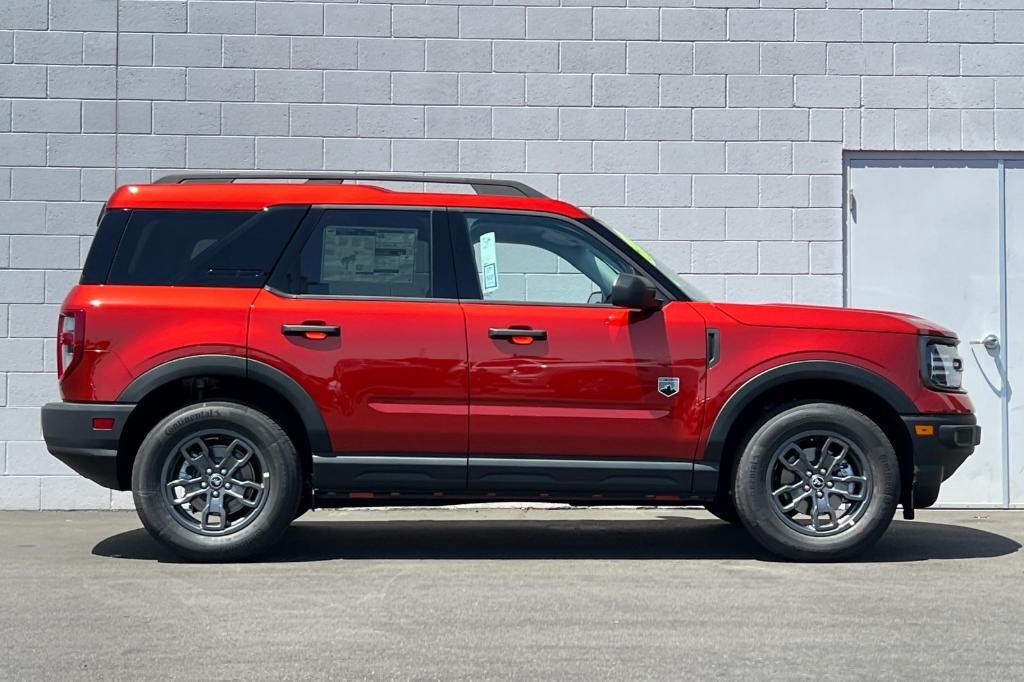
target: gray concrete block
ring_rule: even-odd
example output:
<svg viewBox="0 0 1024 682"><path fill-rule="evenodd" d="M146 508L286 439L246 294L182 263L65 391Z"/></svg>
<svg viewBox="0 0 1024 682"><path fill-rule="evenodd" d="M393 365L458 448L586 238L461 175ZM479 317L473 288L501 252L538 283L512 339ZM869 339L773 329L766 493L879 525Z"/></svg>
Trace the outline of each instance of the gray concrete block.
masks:
<svg viewBox="0 0 1024 682"><path fill-rule="evenodd" d="M698 140L756 140L758 136L758 112L754 109L699 109L694 111L693 118L693 139Z"/></svg>
<svg viewBox="0 0 1024 682"><path fill-rule="evenodd" d="M61 64L70 65L81 64L83 59L83 32L39 31L15 31L14 36L14 61L23 64Z"/></svg>
<svg viewBox="0 0 1024 682"><path fill-rule="evenodd" d="M324 73L324 92L323 97L326 102L368 104L383 104L391 101L391 74L386 72L328 71Z"/></svg>
<svg viewBox="0 0 1024 682"><path fill-rule="evenodd" d="M255 71L246 69L189 68L187 72L187 99L221 102L246 101L250 102L255 100Z"/></svg>
<svg viewBox="0 0 1024 682"><path fill-rule="evenodd" d="M843 280L841 276L815 275L793 277L793 301L796 303L837 306L842 304Z"/></svg>
<svg viewBox="0 0 1024 682"><path fill-rule="evenodd" d="M422 71L425 67L425 44L423 40L416 39L372 38L360 38L358 42L358 65L360 69L394 71Z"/></svg>
<svg viewBox="0 0 1024 682"><path fill-rule="evenodd" d="M759 120L758 137L762 140L807 140L809 136L809 124L808 111L803 109L794 109L762 109L759 113Z"/></svg>
<svg viewBox="0 0 1024 682"><path fill-rule="evenodd" d="M826 45L822 43L772 43L762 43L760 50L760 73L765 74L779 74L783 75L804 74L824 74L826 70Z"/></svg>
<svg viewBox="0 0 1024 682"><path fill-rule="evenodd" d="M710 241L692 242L692 272L697 273L756 273L758 265L757 242L735 241L714 242Z"/></svg>
<svg viewBox="0 0 1024 682"><path fill-rule="evenodd" d="M225 135L251 135L284 136L289 133L289 104L255 103L240 103L226 102L221 105L222 111L221 131Z"/></svg>
<svg viewBox="0 0 1024 682"><path fill-rule="evenodd" d="M0 224L4 225L4 232L8 234L37 234L45 231L45 203L33 201L5 201L0 203Z"/></svg>
<svg viewBox="0 0 1024 682"><path fill-rule="evenodd" d="M653 8L630 8L596 7L594 11L594 38L600 40L658 40L660 30L659 9Z"/></svg>
<svg viewBox="0 0 1024 682"><path fill-rule="evenodd" d="M863 28L863 40L873 42L923 42L928 40L928 12L923 10L887 10L865 10L862 14Z"/></svg>
<svg viewBox="0 0 1024 682"><path fill-rule="evenodd" d="M626 110L615 109L564 108L559 111L559 131L558 138L566 140L621 140L625 138L626 120Z"/></svg>
<svg viewBox="0 0 1024 682"><path fill-rule="evenodd" d="M472 107L462 106L458 107L428 106L425 111L425 136L433 138L460 139L485 139L491 137L491 112L489 108L483 107Z"/></svg>
<svg viewBox="0 0 1024 682"><path fill-rule="evenodd" d="M694 41L717 40L725 40L727 31L725 9L714 9L666 8L661 11L661 39L666 40Z"/></svg>
<svg viewBox="0 0 1024 682"><path fill-rule="evenodd" d="M11 195L14 200L21 200L76 201L80 199L80 170L68 168L15 168L12 172L12 182Z"/></svg>
<svg viewBox="0 0 1024 682"><path fill-rule="evenodd" d="M892 75L894 71L894 63L893 48L892 44L876 43L834 43L827 46L827 71L829 75Z"/></svg>
<svg viewBox="0 0 1024 682"><path fill-rule="evenodd" d="M122 33L117 34L117 58L120 66L153 66L153 36L150 34Z"/></svg>
<svg viewBox="0 0 1024 682"><path fill-rule="evenodd" d="M424 133L424 114L423 107L415 106L377 106L367 105L359 107L357 115L357 129L358 135L366 137L422 137Z"/></svg>
<svg viewBox="0 0 1024 682"><path fill-rule="evenodd" d="M135 32L147 32L162 33L185 32L187 28L187 2L183 0L120 0L119 11L119 30Z"/></svg>
<svg viewBox="0 0 1024 682"><path fill-rule="evenodd" d="M552 41L525 41L496 40L493 45L493 67L495 71L502 72L524 73L533 72L559 72L559 43Z"/></svg>
<svg viewBox="0 0 1024 682"><path fill-rule="evenodd" d="M49 270L45 272L45 285L44 300L48 303L62 303L68 294L79 282L81 274L79 270Z"/></svg>
<svg viewBox="0 0 1024 682"><path fill-rule="evenodd" d="M796 25L795 33L796 41L815 41L842 42L859 41L861 37L861 14L858 10L808 9L796 9L795 14Z"/></svg>
<svg viewBox="0 0 1024 682"><path fill-rule="evenodd" d="M117 34L109 32L105 33L86 33L83 37L83 48L82 63L92 65L108 65L115 64L117 57Z"/></svg>
<svg viewBox="0 0 1024 682"><path fill-rule="evenodd" d="M58 476L46 476L39 479L40 483L40 505L46 509L75 510L106 510L110 508L110 497L111 491L87 479L77 476L72 477Z"/></svg>
<svg viewBox="0 0 1024 682"><path fill-rule="evenodd" d="M392 157L393 169L397 171L416 172L455 172L459 170L459 142L455 140L433 140L399 139L392 142Z"/></svg>
<svg viewBox="0 0 1024 682"><path fill-rule="evenodd" d="M266 68L287 68L290 63L290 50L297 49L300 56L297 61L301 62L304 51L310 43L319 44L322 38L305 38L292 41L282 36L228 35L223 37L223 65L227 67ZM303 68L299 62L292 66ZM350 63L354 65L354 54Z"/></svg>
<svg viewBox="0 0 1024 682"><path fill-rule="evenodd" d="M61 400L56 377L49 373L11 373L7 375L8 382L7 407L40 407L46 403Z"/></svg>
<svg viewBox="0 0 1024 682"><path fill-rule="evenodd" d="M676 175L663 173L656 175L636 175L632 174L626 176L626 204L630 206L655 207L683 207L691 205L692 199L691 175Z"/></svg>
<svg viewBox="0 0 1024 682"><path fill-rule="evenodd" d="M0 338L0 371L7 372L21 371L32 372L43 370L43 362L42 355L43 345L40 339L6 338ZM13 440L13 436L4 432L6 437ZM0 410L0 414L4 414L5 410ZM6 314L3 320L7 320Z"/></svg>
<svg viewBox="0 0 1024 682"><path fill-rule="evenodd" d="M595 141L594 146L594 171L598 173L657 173L659 169L659 152L658 143L653 141L647 142Z"/></svg>
<svg viewBox="0 0 1024 682"><path fill-rule="evenodd" d="M44 272L39 270L5 270L0 272L0 303L42 303L44 299Z"/></svg>
<svg viewBox="0 0 1024 682"><path fill-rule="evenodd" d="M593 102L594 95L591 76L583 74L526 74L526 103L532 106L590 106Z"/></svg>
<svg viewBox="0 0 1024 682"><path fill-rule="evenodd" d="M0 64L0 97L6 98L27 97L45 97L47 93L47 67L39 65Z"/></svg>
<svg viewBox="0 0 1024 682"><path fill-rule="evenodd" d="M725 236L725 209L715 208L666 208L660 210L658 235L660 239L679 240L722 240Z"/></svg>
<svg viewBox="0 0 1024 682"><path fill-rule="evenodd" d="M895 76L891 77L875 76L867 76L862 79L862 100L864 107L883 108L917 108L928 107L928 92L927 79L922 76Z"/></svg>
<svg viewBox="0 0 1024 682"><path fill-rule="evenodd" d="M527 37L531 39L560 39L564 40L579 39L587 40L593 38L593 9L589 7L527 7Z"/></svg>
<svg viewBox="0 0 1024 682"><path fill-rule="evenodd" d="M350 38L310 37L296 37L291 40L291 67L302 69L355 69L357 64L357 41Z"/></svg>
<svg viewBox="0 0 1024 682"><path fill-rule="evenodd" d="M626 112L626 138L632 140L653 140L657 141L680 140L689 140L692 136L692 115L690 109L674 108L628 108Z"/></svg>
<svg viewBox="0 0 1024 682"><path fill-rule="evenodd" d="M853 76L831 76L799 75L795 77L794 90L794 101L797 107L855 107L861 104L861 79Z"/></svg>
<svg viewBox="0 0 1024 682"><path fill-rule="evenodd" d="M40 479L35 476L20 476L9 475L0 477L0 509L7 510L40 510Z"/></svg>
<svg viewBox="0 0 1024 682"><path fill-rule="evenodd" d="M810 205L808 176L800 175L765 175L759 178L759 198L758 205L764 207L791 208L806 207Z"/></svg>
<svg viewBox="0 0 1024 682"><path fill-rule="evenodd" d="M792 302L792 277L785 275L745 275L738 274L726 276L725 281L725 300L731 302L754 303L770 303L775 302L788 303Z"/></svg>
<svg viewBox="0 0 1024 682"><path fill-rule="evenodd" d="M459 172L489 173L520 172L526 169L526 143L518 140L464 140L459 142Z"/></svg>
<svg viewBox="0 0 1024 682"><path fill-rule="evenodd" d="M492 45L490 41L482 40L426 40L426 69L432 71L477 72L486 72L492 70Z"/></svg>
<svg viewBox="0 0 1024 682"><path fill-rule="evenodd" d="M50 97L61 98L94 99L109 99L114 97L115 91L115 69L111 66L58 66L47 67L47 93Z"/></svg>
<svg viewBox="0 0 1024 682"><path fill-rule="evenodd" d="M662 172L675 173L725 173L725 142L663 142L659 145L660 161L660 168Z"/></svg>
<svg viewBox="0 0 1024 682"><path fill-rule="evenodd" d="M413 5L394 5L392 8L391 29L395 37L452 38L459 37L459 28L458 7L452 6L427 5L423 6Z"/></svg>
<svg viewBox="0 0 1024 682"><path fill-rule="evenodd" d="M251 34L256 32L256 3L235 0L219 1L192 0L188 5L188 30L192 33L227 34Z"/></svg>
<svg viewBox="0 0 1024 682"><path fill-rule="evenodd" d="M521 105L526 103L526 81L527 77L522 74L493 74L461 73L459 77L459 103L465 105L477 105L498 106ZM541 77L546 74L530 74L528 78Z"/></svg>
<svg viewBox="0 0 1024 682"><path fill-rule="evenodd" d="M357 110L356 106L344 105L316 104L294 104L290 106L291 130L291 135L311 137L346 137L355 135Z"/></svg>
<svg viewBox="0 0 1024 682"><path fill-rule="evenodd" d="M739 41L792 41L794 36L794 14L792 9L734 9L729 12L729 39Z"/></svg>
<svg viewBox="0 0 1024 682"><path fill-rule="evenodd" d="M842 210L838 208L808 208L794 210L794 239L808 241L823 241L840 240L842 236Z"/></svg>
<svg viewBox="0 0 1024 682"><path fill-rule="evenodd" d="M969 110L961 112L961 146L966 150L990 150L995 148L994 111L977 111Z"/></svg>
<svg viewBox="0 0 1024 682"><path fill-rule="evenodd" d="M123 99L158 100L176 100L185 99L186 91L186 68L137 67L118 67L118 97ZM221 71L210 69L209 71Z"/></svg>
<svg viewBox="0 0 1024 682"><path fill-rule="evenodd" d="M529 140L527 144L527 171L533 172L582 173L593 171L593 143L588 141L563 141Z"/></svg>
<svg viewBox="0 0 1024 682"><path fill-rule="evenodd" d="M560 68L563 73L624 73L626 65L626 46L623 42L605 41L587 41L585 42L561 42L560 47Z"/></svg>
<svg viewBox="0 0 1024 682"><path fill-rule="evenodd" d="M841 274L843 267L843 254L841 242L810 242L810 272L814 274Z"/></svg>
<svg viewBox="0 0 1024 682"><path fill-rule="evenodd" d="M896 75L959 75L959 46L946 44L929 44L910 43L894 45L894 71Z"/></svg>
<svg viewBox="0 0 1024 682"><path fill-rule="evenodd" d="M255 168L255 141L253 137L233 137L224 135L214 137L204 136L188 136L186 143L186 164L187 168L241 170Z"/></svg>
<svg viewBox="0 0 1024 682"><path fill-rule="evenodd" d="M163 135L159 136L139 135L119 135L117 153L119 165L126 167L149 168L180 168L184 166L185 160L185 137L181 135Z"/></svg>
<svg viewBox="0 0 1024 682"><path fill-rule="evenodd" d="M351 170L384 171L390 169L391 159L391 141L386 139L352 139L339 138L324 140L324 168L331 170Z"/></svg>
<svg viewBox="0 0 1024 682"><path fill-rule="evenodd" d="M792 145L788 142L774 142L759 141L755 142L726 142L726 168L728 173L787 174L792 171Z"/></svg>
<svg viewBox="0 0 1024 682"><path fill-rule="evenodd" d="M705 43L696 43L694 47L694 72L700 74L756 74L759 70L759 46L754 43L707 42Z"/></svg>
<svg viewBox="0 0 1024 682"><path fill-rule="evenodd" d="M154 35L153 55L154 65L159 66L221 66L223 61L222 37L217 35L177 34Z"/></svg>
<svg viewBox="0 0 1024 682"><path fill-rule="evenodd" d="M48 24L47 5L46 0L6 0L0 6L0 26L12 29L46 30Z"/></svg>
<svg viewBox="0 0 1024 682"><path fill-rule="evenodd" d="M467 38L524 38L526 34L526 7L489 7L459 6L459 36Z"/></svg>
<svg viewBox="0 0 1024 682"><path fill-rule="evenodd" d="M659 102L659 77L655 75L623 74L596 74L593 81L594 93L594 104L597 106L636 107L657 106Z"/></svg>
<svg viewBox="0 0 1024 682"><path fill-rule="evenodd" d="M323 6L324 18L324 34L329 35L365 37L385 37L391 35L391 7L385 4L327 4Z"/></svg>
<svg viewBox="0 0 1024 682"><path fill-rule="evenodd" d="M324 73L319 70L299 70L295 69L283 70L275 69L271 70L256 70L255 75L255 100L262 102L322 102L324 94Z"/></svg>
<svg viewBox="0 0 1024 682"><path fill-rule="evenodd" d="M221 130L221 104L213 102L153 102L153 133L158 134L179 134L204 135L219 134Z"/></svg>
<svg viewBox="0 0 1024 682"><path fill-rule="evenodd" d="M16 132L79 132L82 128L82 103L74 100L50 100L32 99L30 100L13 100L11 110L12 114L11 129Z"/></svg>
<svg viewBox="0 0 1024 682"><path fill-rule="evenodd" d="M46 138L44 134L38 133L0 133L0 158L7 159L17 159L20 166L43 166L46 162Z"/></svg>
<svg viewBox="0 0 1024 682"><path fill-rule="evenodd" d="M308 2L274 2L265 0L256 3L256 32L260 34L283 35L323 35L325 31L325 16L327 7L321 3Z"/></svg>
<svg viewBox="0 0 1024 682"><path fill-rule="evenodd" d="M15 441L7 443L7 468L6 472L8 476L52 476L56 475L71 476L75 475L72 470L47 451L44 443L29 441ZM49 373L40 375L22 375L44 377L56 385L55 377Z"/></svg>
<svg viewBox="0 0 1024 682"><path fill-rule="evenodd" d="M147 101L119 101L117 105L117 119L116 126L118 134L139 134L152 132L152 103Z"/></svg>
<svg viewBox="0 0 1024 682"><path fill-rule="evenodd" d="M726 238L730 240L786 240L792 245L793 225L792 211L787 208L760 208L729 208L726 212Z"/></svg>
<svg viewBox="0 0 1024 682"><path fill-rule="evenodd" d="M667 75L660 78L661 100L661 106L696 107L724 107L726 103L726 77L722 75Z"/></svg>
<svg viewBox="0 0 1024 682"><path fill-rule="evenodd" d="M688 43L642 42L629 42L627 46L627 64L626 69L628 73L671 74L688 74L693 72L693 45Z"/></svg>
<svg viewBox="0 0 1024 682"><path fill-rule="evenodd" d="M729 107L791 107L793 103L793 80L792 76L738 75L730 75L727 80L727 102Z"/></svg>
<svg viewBox="0 0 1024 682"><path fill-rule="evenodd" d="M47 146L48 150L48 165L60 167L113 167L114 161L115 137L110 134L50 134L48 138Z"/></svg>
<svg viewBox="0 0 1024 682"><path fill-rule="evenodd" d="M968 109L991 108L995 107L995 84L992 78L928 78L928 106L933 108L956 109Z"/></svg>
<svg viewBox="0 0 1024 682"><path fill-rule="evenodd" d="M694 175L693 180L693 206L698 207L722 208L735 207L754 207L758 205L758 176L749 175Z"/></svg>
<svg viewBox="0 0 1024 682"><path fill-rule="evenodd" d="M324 140L317 138L287 137L288 138L261 137L256 139L256 166L261 169L276 170L316 170L323 167L324 159Z"/></svg>
<svg viewBox="0 0 1024 682"><path fill-rule="evenodd" d="M493 132L494 138L508 140L547 139L556 139L559 135L559 109L544 107L495 107L492 111Z"/></svg>

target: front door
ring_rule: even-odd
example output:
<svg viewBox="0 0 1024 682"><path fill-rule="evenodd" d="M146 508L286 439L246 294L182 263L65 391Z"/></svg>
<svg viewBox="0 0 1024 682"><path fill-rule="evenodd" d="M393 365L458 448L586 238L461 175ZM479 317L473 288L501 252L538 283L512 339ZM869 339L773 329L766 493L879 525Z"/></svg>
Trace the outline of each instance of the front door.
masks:
<svg viewBox="0 0 1024 682"><path fill-rule="evenodd" d="M463 315L455 296L450 250L443 211L363 208L313 209L286 252L266 289L257 296L251 315L249 341L251 358L284 371L304 388L321 410L331 441L332 452L314 454L314 486L326 490L379 491L460 489L464 487L468 425L466 347Z"/></svg>
<svg viewBox="0 0 1024 682"><path fill-rule="evenodd" d="M470 366L470 489L489 491L583 491L632 493L650 489L670 493L689 486L689 461L693 458L700 427L699 414L706 346L703 320L687 302L672 302L652 313L610 306L611 285L619 273L635 271L628 258L579 223L535 214L451 211L452 239L469 247L456 250L463 299Z"/></svg>
<svg viewBox="0 0 1024 682"><path fill-rule="evenodd" d="M1011 472L1009 455L1013 447L1022 448L1020 426L1014 439L1007 430L1007 411L1022 402L1012 394L1013 372L1020 372L1021 346L1006 334L1008 328L1024 326L1024 306L1006 304L1007 273L1015 273L1018 298L1024 260L1020 255L1021 238L1013 237L1006 218L1016 221L1015 228L1024 226L1024 172L999 159L967 156L916 158L852 158L848 166L849 303L854 307L887 309L916 314L956 331L961 339L960 352L965 364L964 385L973 401L982 430L982 444L941 490L939 505L1003 505L1024 499L1024 460ZM1017 246L1016 254L1003 250L1006 236ZM1016 358L1007 353L1016 347Z"/></svg>

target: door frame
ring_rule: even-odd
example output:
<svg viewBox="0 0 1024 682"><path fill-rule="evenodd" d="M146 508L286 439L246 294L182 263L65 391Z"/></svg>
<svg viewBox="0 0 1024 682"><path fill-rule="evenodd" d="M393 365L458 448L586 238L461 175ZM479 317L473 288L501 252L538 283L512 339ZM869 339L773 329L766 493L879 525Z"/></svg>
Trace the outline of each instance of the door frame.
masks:
<svg viewBox="0 0 1024 682"><path fill-rule="evenodd" d="M1010 341L1008 337L1008 303L1005 172L1008 160L1017 163L1024 163L1024 152L974 151L950 151L906 152L894 151L843 151L842 193L843 307L850 306L852 261L850 235L851 203L850 172L854 163L906 161L921 162L965 161L992 161L996 163L998 190L998 224L1000 337L1001 341L1000 358L1006 373L1005 381L1009 382L1008 350ZM1010 508L1010 487L1009 394L1004 390L1000 400L1001 416L1002 505L957 505L966 508Z"/></svg>

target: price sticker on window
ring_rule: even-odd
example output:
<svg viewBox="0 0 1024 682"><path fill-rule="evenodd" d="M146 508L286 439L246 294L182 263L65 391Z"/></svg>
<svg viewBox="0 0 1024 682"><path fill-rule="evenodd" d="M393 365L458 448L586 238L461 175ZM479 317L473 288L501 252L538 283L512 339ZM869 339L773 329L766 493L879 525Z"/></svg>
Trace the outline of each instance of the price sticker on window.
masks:
<svg viewBox="0 0 1024 682"><path fill-rule="evenodd" d="M499 287L499 281L496 252L495 233L489 232L480 236L480 248L482 272L482 286L484 294L495 292Z"/></svg>

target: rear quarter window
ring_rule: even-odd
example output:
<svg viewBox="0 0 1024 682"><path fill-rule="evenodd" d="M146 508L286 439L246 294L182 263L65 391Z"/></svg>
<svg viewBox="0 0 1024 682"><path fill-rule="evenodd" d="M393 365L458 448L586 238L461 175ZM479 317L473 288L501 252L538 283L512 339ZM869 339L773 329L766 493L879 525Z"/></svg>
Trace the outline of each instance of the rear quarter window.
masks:
<svg viewBox="0 0 1024 682"><path fill-rule="evenodd" d="M134 210L129 217L111 264L107 278L108 284L250 287L262 286L306 209L301 207L276 207L259 211L184 210Z"/></svg>

